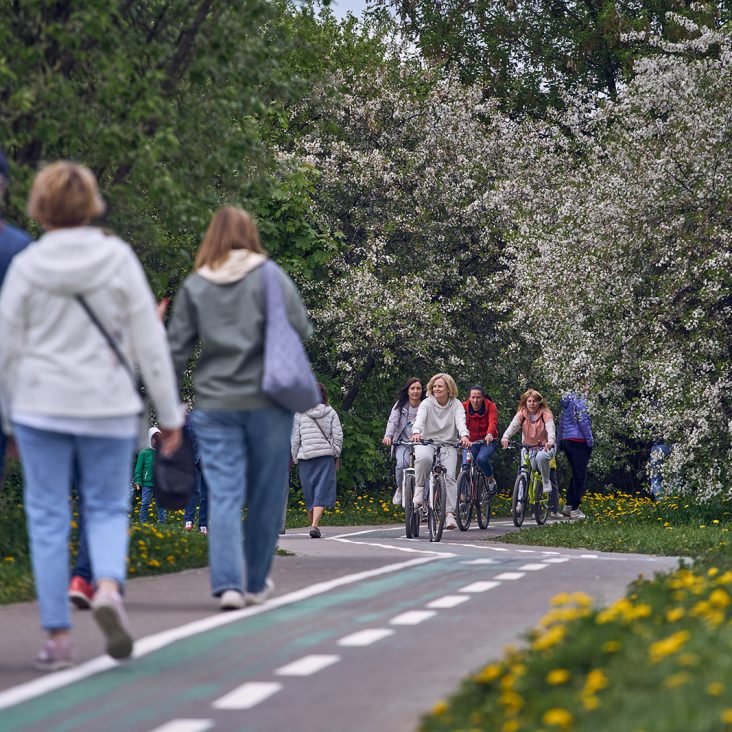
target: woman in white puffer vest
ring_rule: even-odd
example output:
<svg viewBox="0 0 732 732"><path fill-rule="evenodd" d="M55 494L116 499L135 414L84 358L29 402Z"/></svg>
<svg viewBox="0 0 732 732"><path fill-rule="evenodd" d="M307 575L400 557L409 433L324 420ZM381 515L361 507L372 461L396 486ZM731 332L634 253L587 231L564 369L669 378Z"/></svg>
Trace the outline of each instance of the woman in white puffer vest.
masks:
<svg viewBox="0 0 732 732"><path fill-rule="evenodd" d="M328 396L325 387L319 383L322 402L306 412L295 414L291 443L291 453L293 461L297 465L309 520L311 524L310 533L311 538L321 538L319 523L325 507L334 508L336 500L336 459L340 456L343 442L343 434L341 424L336 412L328 403Z"/></svg>

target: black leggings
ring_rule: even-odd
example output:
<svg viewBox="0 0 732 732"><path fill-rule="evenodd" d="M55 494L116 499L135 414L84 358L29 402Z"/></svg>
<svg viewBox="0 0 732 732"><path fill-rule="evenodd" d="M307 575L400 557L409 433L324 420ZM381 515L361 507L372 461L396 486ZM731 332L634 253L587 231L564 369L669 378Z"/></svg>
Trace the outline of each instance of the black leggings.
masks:
<svg viewBox="0 0 732 732"><path fill-rule="evenodd" d="M586 490L587 472L587 466L592 450L585 442L566 440L561 440L560 449L564 451L566 455L572 471L572 475L567 492L567 504L571 506L572 510L578 509L582 499Z"/></svg>

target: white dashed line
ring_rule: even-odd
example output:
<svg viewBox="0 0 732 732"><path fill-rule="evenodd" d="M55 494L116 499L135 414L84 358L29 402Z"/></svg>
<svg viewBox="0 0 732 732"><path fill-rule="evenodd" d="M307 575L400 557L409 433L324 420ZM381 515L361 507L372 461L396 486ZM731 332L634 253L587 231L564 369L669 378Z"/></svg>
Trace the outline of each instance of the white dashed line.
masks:
<svg viewBox="0 0 732 732"><path fill-rule="evenodd" d="M427 604L427 608L442 609L449 609L457 606L471 599L466 595L448 595L437 599Z"/></svg>
<svg viewBox="0 0 732 732"><path fill-rule="evenodd" d="M485 565L496 564L497 560L492 559L488 558L480 558L482 559L477 559L465 561L462 561L461 564L470 565Z"/></svg>
<svg viewBox="0 0 732 732"><path fill-rule="evenodd" d="M599 555L595 554L583 554L579 556L581 557L579 558L592 559L597 559Z"/></svg>
<svg viewBox="0 0 732 732"><path fill-rule="evenodd" d="M546 555L560 555L560 552L552 551L541 551L541 554Z"/></svg>
<svg viewBox="0 0 732 732"><path fill-rule="evenodd" d="M472 544L453 542L448 542L442 541L441 544L452 546L458 546L467 547L475 549L481 549L498 552L508 552L509 549L501 547L486 546L477 544Z"/></svg>
<svg viewBox="0 0 732 732"><path fill-rule="evenodd" d="M520 567L519 566L519 570L528 571L537 571L542 570L548 567L548 565L544 563L538 564L540 563L533 563L531 564L527 564Z"/></svg>
<svg viewBox="0 0 732 732"><path fill-rule="evenodd" d="M524 549L516 549L517 553L536 553L536 550Z"/></svg>
<svg viewBox="0 0 732 732"><path fill-rule="evenodd" d="M277 692L282 688L282 684L274 682L247 682L236 689L213 702L212 706L216 709L235 710L241 710L250 709L268 698Z"/></svg>
<svg viewBox="0 0 732 732"><path fill-rule="evenodd" d="M350 647L361 647L370 645L393 634L396 631L389 629L367 629L350 635L343 638L338 641L338 645Z"/></svg>
<svg viewBox="0 0 732 732"><path fill-rule="evenodd" d="M482 581L473 583L462 588L457 591L464 593L480 593L491 589L499 585L501 583L494 581Z"/></svg>
<svg viewBox="0 0 732 732"><path fill-rule="evenodd" d="M517 580L526 575L522 572L505 572L495 576L495 580Z"/></svg>
<svg viewBox="0 0 732 732"><path fill-rule="evenodd" d="M390 624L397 625L416 625L438 614L433 610L416 610L414 611L410 611L397 616L390 620Z"/></svg>
<svg viewBox="0 0 732 732"><path fill-rule="evenodd" d="M336 655L309 655L282 667L274 672L276 675L285 676L309 676L339 661L340 657Z"/></svg>
<svg viewBox="0 0 732 732"><path fill-rule="evenodd" d="M570 558L566 557L556 557L554 558L549 558L542 561L546 564L555 564L564 563L570 561Z"/></svg>
<svg viewBox="0 0 732 732"><path fill-rule="evenodd" d="M213 727L215 723L211 720L197 719L176 719L159 726L150 732L205 732Z"/></svg>

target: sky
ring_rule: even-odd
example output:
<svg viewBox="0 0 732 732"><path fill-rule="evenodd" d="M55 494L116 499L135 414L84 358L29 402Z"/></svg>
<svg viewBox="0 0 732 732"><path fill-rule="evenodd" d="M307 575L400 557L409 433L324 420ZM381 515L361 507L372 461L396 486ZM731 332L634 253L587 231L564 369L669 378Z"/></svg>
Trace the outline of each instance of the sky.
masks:
<svg viewBox="0 0 732 732"><path fill-rule="evenodd" d="M340 18L343 18L349 11L358 17L366 7L366 0L332 0L331 7L335 15Z"/></svg>

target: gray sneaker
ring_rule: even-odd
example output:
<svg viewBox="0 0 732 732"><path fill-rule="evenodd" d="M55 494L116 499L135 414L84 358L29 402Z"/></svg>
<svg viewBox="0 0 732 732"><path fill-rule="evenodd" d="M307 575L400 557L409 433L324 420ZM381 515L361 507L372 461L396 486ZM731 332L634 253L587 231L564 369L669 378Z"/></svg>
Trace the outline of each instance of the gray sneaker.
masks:
<svg viewBox="0 0 732 732"><path fill-rule="evenodd" d="M232 589L224 591L220 596L220 608L225 611L242 609L245 605L243 592Z"/></svg>
<svg viewBox="0 0 732 732"><path fill-rule="evenodd" d="M35 661L36 668L43 671L55 671L70 667L74 664L74 651L72 637L64 637L55 639L48 638L41 649Z"/></svg>
<svg viewBox="0 0 732 732"><path fill-rule="evenodd" d="M128 621L119 592L113 592L101 590L97 590L92 602L92 612L95 619L106 639L106 653L117 660L128 658L132 654L133 646L133 640Z"/></svg>
<svg viewBox="0 0 732 732"><path fill-rule="evenodd" d="M268 577L265 582L265 586L260 592L246 592L244 595L244 601L246 605L258 605L262 604L271 596L275 589L273 581Z"/></svg>
<svg viewBox="0 0 732 732"><path fill-rule="evenodd" d="M548 518L555 520L564 520L568 518L564 513L555 512L551 512L548 514Z"/></svg>
<svg viewBox="0 0 732 732"><path fill-rule="evenodd" d="M579 509L575 509L577 510L572 510L570 516L571 519L586 519L586 515Z"/></svg>
<svg viewBox="0 0 732 732"><path fill-rule="evenodd" d="M571 506L567 505L566 504L562 510L563 515L566 517L570 517L572 510Z"/></svg>
<svg viewBox="0 0 732 732"><path fill-rule="evenodd" d="M394 494L392 501L393 505L401 505L402 503L402 488L400 487L398 488L397 488Z"/></svg>

